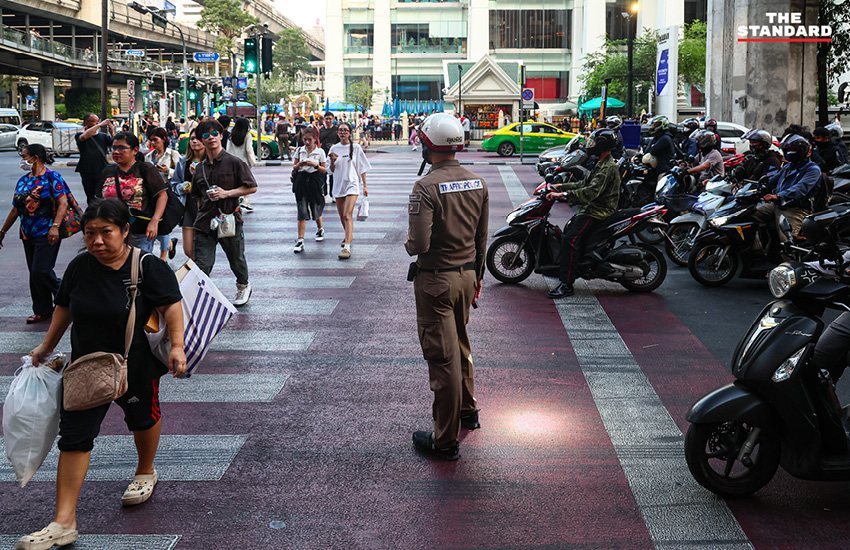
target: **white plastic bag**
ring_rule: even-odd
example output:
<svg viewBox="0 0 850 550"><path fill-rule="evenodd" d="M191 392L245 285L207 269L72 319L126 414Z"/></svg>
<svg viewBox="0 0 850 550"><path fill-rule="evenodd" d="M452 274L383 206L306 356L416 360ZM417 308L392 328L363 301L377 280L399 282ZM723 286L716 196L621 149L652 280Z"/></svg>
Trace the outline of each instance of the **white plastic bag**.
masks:
<svg viewBox="0 0 850 550"><path fill-rule="evenodd" d="M24 487L34 475L51 449L59 431L59 413L62 375L45 364L33 367L30 356L23 356L22 366L18 371L13 381L3 406L3 431L7 456L13 467L19 487ZM48 359L48 363L62 354L54 354Z"/></svg>
<svg viewBox="0 0 850 550"><path fill-rule="evenodd" d="M236 309L214 284L211 279L190 260L184 265L189 269L182 274L183 267L177 272L181 292L183 296L182 304L184 332L184 347L187 363L187 371L182 377L190 377L203 359L214 337L221 331L232 316L236 313ZM154 356L167 366L171 348L171 344L164 316L159 314L159 332L146 334Z"/></svg>
<svg viewBox="0 0 850 550"><path fill-rule="evenodd" d="M360 203L357 215L357 221L364 221L368 218L369 214L369 205L368 200L365 196Z"/></svg>

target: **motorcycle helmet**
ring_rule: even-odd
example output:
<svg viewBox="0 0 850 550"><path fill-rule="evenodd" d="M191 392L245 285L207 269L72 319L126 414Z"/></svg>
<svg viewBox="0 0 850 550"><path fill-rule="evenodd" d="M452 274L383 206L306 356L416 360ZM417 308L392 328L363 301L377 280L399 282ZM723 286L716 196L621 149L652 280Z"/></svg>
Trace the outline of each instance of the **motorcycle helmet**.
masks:
<svg viewBox="0 0 850 550"><path fill-rule="evenodd" d="M586 152L590 155L594 155L598 156L602 153L612 151L616 146L617 140L616 135L613 130L606 128L602 128L596 130L590 135L586 144Z"/></svg>
<svg viewBox="0 0 850 550"><path fill-rule="evenodd" d="M685 120L680 124L683 128L686 135L689 136L695 131L699 128L699 121L695 118L690 118Z"/></svg>
<svg viewBox="0 0 850 550"><path fill-rule="evenodd" d="M617 116L613 115L606 118L606 126L610 129L614 131L618 130L622 127L623 123L622 119Z"/></svg>
<svg viewBox="0 0 850 550"><path fill-rule="evenodd" d="M840 124L836 123L832 123L824 127L829 131L830 137L841 139L843 138L844 131Z"/></svg>
<svg viewBox="0 0 850 550"><path fill-rule="evenodd" d="M818 244L826 242L830 240L829 230L816 221L814 220L815 216L807 216L804 220L801 227L800 234L805 237L808 244Z"/></svg>
<svg viewBox="0 0 850 550"><path fill-rule="evenodd" d="M758 153L766 152L770 147L772 143L772 136L767 131L760 129L753 129L746 133L742 138L749 141L751 151Z"/></svg>
<svg viewBox="0 0 850 550"><path fill-rule="evenodd" d="M706 130L701 130L694 133L692 137L697 143L698 148L701 150L714 148L716 144L716 136L713 132Z"/></svg>
<svg viewBox="0 0 850 550"><path fill-rule="evenodd" d="M652 168L656 168L657 166L657 158L649 153L647 153L642 157L641 162L644 164L651 166Z"/></svg>
<svg viewBox="0 0 850 550"><path fill-rule="evenodd" d="M463 150L464 136L464 131L460 120L446 113L436 113L429 116L423 121L418 130L418 135L424 146L431 151L442 152L454 152Z"/></svg>
<svg viewBox="0 0 850 550"><path fill-rule="evenodd" d="M712 118L707 118L704 124L704 128L708 130L710 130L715 133L717 132L717 122L716 120Z"/></svg>
<svg viewBox="0 0 850 550"><path fill-rule="evenodd" d="M793 134L785 137L782 141L780 146L787 161L794 163L804 161L810 153L811 149L811 144L804 137Z"/></svg>
<svg viewBox="0 0 850 550"><path fill-rule="evenodd" d="M649 120L650 129L650 133L655 135L659 135L665 131L669 130L671 126L668 118L663 115L658 115Z"/></svg>

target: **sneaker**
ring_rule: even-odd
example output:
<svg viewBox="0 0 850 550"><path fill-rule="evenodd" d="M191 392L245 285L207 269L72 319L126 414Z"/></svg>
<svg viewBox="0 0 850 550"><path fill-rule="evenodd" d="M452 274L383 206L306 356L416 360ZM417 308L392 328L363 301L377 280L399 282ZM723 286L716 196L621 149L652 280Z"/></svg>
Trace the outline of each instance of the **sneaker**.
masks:
<svg viewBox="0 0 850 550"><path fill-rule="evenodd" d="M444 449L439 449L434 445L431 433L426 431L415 431L412 436L414 447L421 452L443 460L454 461L460 458L459 446L456 444L451 447Z"/></svg>
<svg viewBox="0 0 850 550"><path fill-rule="evenodd" d="M351 255L350 249L346 248L342 248L338 256L338 258L342 260L344 259L348 259L352 256Z"/></svg>
<svg viewBox="0 0 850 550"><path fill-rule="evenodd" d="M317 230L315 238L315 241L320 242L324 240L325 231L323 227L322 227Z"/></svg>
<svg viewBox="0 0 850 550"><path fill-rule="evenodd" d="M237 284L237 293L235 299L232 301L233 305L238 307L247 304L250 299L252 292L252 287L250 283L244 284Z"/></svg>
<svg viewBox="0 0 850 550"><path fill-rule="evenodd" d="M304 249L304 244L303 239L299 239L296 243L294 247L294 251L295 253L299 253L303 251Z"/></svg>
<svg viewBox="0 0 850 550"><path fill-rule="evenodd" d="M416 146L412 147L412 151L416 151L418 149L415 147Z"/></svg>
<svg viewBox="0 0 850 550"><path fill-rule="evenodd" d="M480 428L479 415L479 409L465 415L460 415L460 422L462 427L470 430L474 430Z"/></svg>
<svg viewBox="0 0 850 550"><path fill-rule="evenodd" d="M254 212L254 208L246 198L242 197L240 197L240 202L239 200L240 207L246 211L246 213Z"/></svg>

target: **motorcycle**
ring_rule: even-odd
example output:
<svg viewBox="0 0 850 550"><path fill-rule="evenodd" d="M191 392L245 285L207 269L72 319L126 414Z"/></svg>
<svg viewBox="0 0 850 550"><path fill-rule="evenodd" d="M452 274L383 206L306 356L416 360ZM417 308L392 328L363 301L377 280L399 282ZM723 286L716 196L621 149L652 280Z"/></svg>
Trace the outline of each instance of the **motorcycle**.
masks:
<svg viewBox="0 0 850 550"><path fill-rule="evenodd" d="M826 309L850 310L850 286L822 277L812 267L796 262L788 262L775 267L768 276L770 290L777 299L764 308L735 349L730 370L736 381L710 392L691 407L686 416L691 424L685 437L685 456L691 475L704 487L722 497L731 498L751 495L769 482L779 466L794 477L813 480L850 480L850 406L841 407L829 371L817 368L811 361L814 348L825 327L822 317ZM828 224L832 211L820 219L815 215L813 224ZM839 276L844 275L846 263L839 268Z"/></svg>
<svg viewBox="0 0 850 550"><path fill-rule="evenodd" d="M656 248L635 241L635 233L650 226L663 223L658 220L666 210L659 205L650 208L617 211L586 238L583 255L577 266L580 277L586 279L600 278L616 282L631 291L649 292L659 288L666 276L667 266L663 256ZM555 202L545 197L554 189L549 183L542 183L535 192L536 196L515 208L506 218L508 225L496 231L486 254L486 265L491 274L501 282L515 284L525 280L532 272L557 277L559 273L562 236L561 229L548 221L551 209ZM628 241L617 243L625 237Z"/></svg>
<svg viewBox="0 0 850 550"><path fill-rule="evenodd" d="M729 201L732 195L736 184L729 178L716 176L706 183L705 190L689 205L686 201L677 206L682 206L681 210L689 210L689 211L670 220L667 231L667 238L665 242L665 251L669 259L676 264L684 267L688 265L688 257L698 234L707 227L708 219L718 208Z"/></svg>
<svg viewBox="0 0 850 550"><path fill-rule="evenodd" d="M694 279L706 286L720 286L727 283L740 272L740 277L745 278L762 279L774 267L782 261L779 239L774 223L761 224L753 220L752 216L764 194L755 183L747 183L735 196L734 200L718 209L708 220L708 227L697 235L688 259L688 268Z"/></svg>
<svg viewBox="0 0 850 550"><path fill-rule="evenodd" d="M655 171L650 166L623 156L618 163L618 168L621 179L621 189L618 209L635 208L639 208L651 202L653 198L654 185L650 185L650 183L647 179L648 174Z"/></svg>
<svg viewBox="0 0 850 550"><path fill-rule="evenodd" d="M568 144L570 150L561 160L559 164L550 167L546 169L544 178L547 183L554 184L563 183L572 180L581 180L587 177L590 173L592 168L595 163L595 157L590 157L587 153L584 148L579 148L575 139ZM569 145L574 143L574 147Z"/></svg>
<svg viewBox="0 0 850 550"><path fill-rule="evenodd" d="M694 203L697 197L691 194L696 184L696 179L680 167L674 167L668 174L657 183L654 197L655 203L666 207L667 211L663 218L668 223L673 219L689 209ZM637 236L643 242L654 245L662 243L665 239L665 232L659 228L653 227L639 232Z"/></svg>

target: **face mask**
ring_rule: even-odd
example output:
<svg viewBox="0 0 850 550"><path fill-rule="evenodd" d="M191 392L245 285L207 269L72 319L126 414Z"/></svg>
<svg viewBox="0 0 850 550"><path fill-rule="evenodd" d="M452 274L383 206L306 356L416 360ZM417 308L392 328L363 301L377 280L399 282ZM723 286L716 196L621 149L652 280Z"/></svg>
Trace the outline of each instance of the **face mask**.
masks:
<svg viewBox="0 0 850 550"><path fill-rule="evenodd" d="M20 164L21 169L26 172L28 172L32 171L33 163L29 162L24 159L21 159Z"/></svg>
<svg viewBox="0 0 850 550"><path fill-rule="evenodd" d="M803 153L798 151L789 151L785 153L785 157L788 162L794 163L802 161L804 157Z"/></svg>

